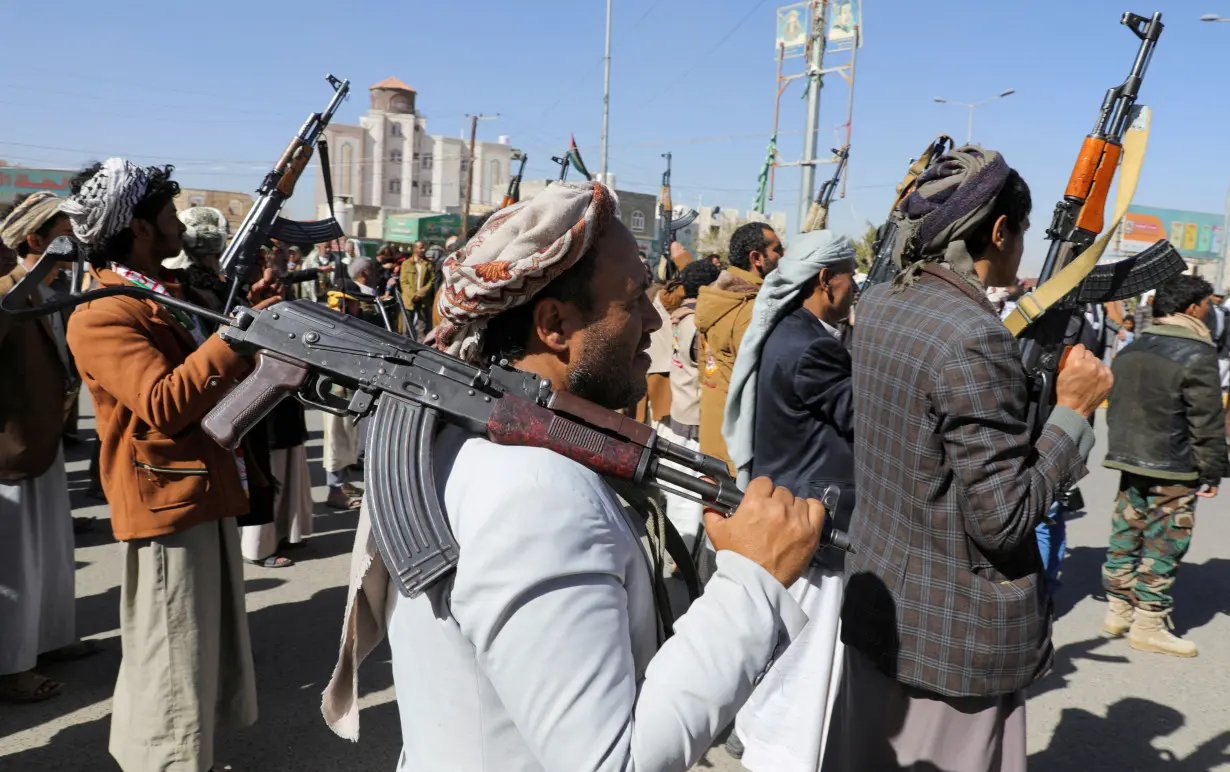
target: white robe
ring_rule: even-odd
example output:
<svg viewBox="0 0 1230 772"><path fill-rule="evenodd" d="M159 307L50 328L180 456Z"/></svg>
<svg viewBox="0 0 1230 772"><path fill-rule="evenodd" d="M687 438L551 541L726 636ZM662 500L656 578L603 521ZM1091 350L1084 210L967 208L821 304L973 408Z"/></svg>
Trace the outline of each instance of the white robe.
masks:
<svg viewBox="0 0 1230 772"><path fill-rule="evenodd" d="M274 519L272 523L241 527L242 556L248 560L263 560L275 554L280 543L285 540L291 544L298 544L312 533L313 504L306 445L300 445L285 449L274 449L269 452L272 472L279 484L274 503Z"/></svg>
<svg viewBox="0 0 1230 772"><path fill-rule="evenodd" d="M717 554L718 569L704 593L676 623L674 637L659 647L650 565L639 538L639 521L625 511L598 476L562 456L537 448L499 446L447 426L437 439L437 475L447 515L461 550L456 575L411 600L390 591L389 634L404 747L398 769L416 772L685 772L710 746L778 656L807 622L785 588L754 562L728 550Z"/></svg>
<svg viewBox="0 0 1230 772"><path fill-rule="evenodd" d="M817 772L820 768L833 710L841 681L844 647L840 640L840 615L845 580L841 573L813 567L790 588L790 593L810 619L809 624L771 669L736 718L736 731L745 748L741 765L751 772Z"/></svg>
<svg viewBox="0 0 1230 772"><path fill-rule="evenodd" d="M62 450L49 469L38 477L11 484L0 483L0 675L20 673L35 667L38 655L75 642L75 573L72 516Z"/></svg>

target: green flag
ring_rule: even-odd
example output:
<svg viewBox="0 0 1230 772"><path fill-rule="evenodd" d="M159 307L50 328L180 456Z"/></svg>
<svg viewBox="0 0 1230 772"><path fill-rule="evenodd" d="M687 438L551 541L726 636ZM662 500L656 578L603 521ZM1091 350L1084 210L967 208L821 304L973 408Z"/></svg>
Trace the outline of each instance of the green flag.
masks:
<svg viewBox="0 0 1230 772"><path fill-rule="evenodd" d="M573 167L578 173L582 175L588 180L594 179L585 166L575 141L575 137L571 135L571 142L568 157Z"/></svg>

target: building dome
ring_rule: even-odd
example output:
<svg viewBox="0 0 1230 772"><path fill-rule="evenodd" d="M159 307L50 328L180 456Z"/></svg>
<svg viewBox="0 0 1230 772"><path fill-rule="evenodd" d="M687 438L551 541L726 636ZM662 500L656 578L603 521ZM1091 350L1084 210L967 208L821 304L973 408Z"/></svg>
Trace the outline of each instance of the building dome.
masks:
<svg viewBox="0 0 1230 772"><path fill-rule="evenodd" d="M370 87L372 109L392 113L411 114L415 112L416 91L399 79L390 77Z"/></svg>

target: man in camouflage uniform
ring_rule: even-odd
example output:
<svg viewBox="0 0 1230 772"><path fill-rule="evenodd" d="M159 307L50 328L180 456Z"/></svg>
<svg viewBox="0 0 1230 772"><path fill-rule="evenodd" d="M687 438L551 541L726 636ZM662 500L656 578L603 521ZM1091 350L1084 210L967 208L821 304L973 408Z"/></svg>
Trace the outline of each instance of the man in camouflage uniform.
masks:
<svg viewBox="0 0 1230 772"><path fill-rule="evenodd" d="M1171 633L1170 616L1175 601L1170 594L1181 560L1191 543L1197 498L1213 498L1227 472L1227 443L1216 348L1206 322L1213 288L1200 277L1181 275L1158 288L1154 301L1154 323L1118 354L1113 363L1114 384L1108 410L1109 443L1105 466L1122 472L1103 577L1109 605L1102 631L1115 636L1127 634L1129 645L1139 650L1192 658L1197 654L1196 645Z"/></svg>

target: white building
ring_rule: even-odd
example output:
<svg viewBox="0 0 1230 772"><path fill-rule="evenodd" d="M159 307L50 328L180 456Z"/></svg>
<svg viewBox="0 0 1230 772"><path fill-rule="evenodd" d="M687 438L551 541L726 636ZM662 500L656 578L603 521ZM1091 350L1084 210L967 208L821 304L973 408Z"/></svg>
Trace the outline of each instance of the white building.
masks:
<svg viewBox="0 0 1230 772"><path fill-rule="evenodd" d="M459 212L462 206L461 193L466 174L468 139L427 135L427 117L416 110L416 90L394 77L370 87L371 105L357 126L333 123L325 129L329 147L334 195L348 200L353 205L357 221L363 223L367 238L380 238L385 215L412 212ZM477 142L475 146L475 171L472 187L472 212L483 212L484 205L498 206L504 194L515 152L505 136L498 142ZM328 215L322 176L317 175L315 200L318 218ZM361 211L369 216L357 217Z"/></svg>
<svg viewBox="0 0 1230 772"><path fill-rule="evenodd" d="M741 217L738 210L719 207L707 207L703 206L698 209L699 214L696 220L686 228L676 234L676 239L692 252L696 258L712 253L728 256L730 241L735 230L749 222L763 222L770 226L781 236L786 235L787 216L783 213L771 213L763 214L752 211Z"/></svg>

